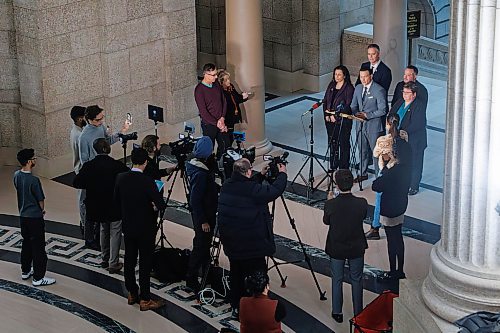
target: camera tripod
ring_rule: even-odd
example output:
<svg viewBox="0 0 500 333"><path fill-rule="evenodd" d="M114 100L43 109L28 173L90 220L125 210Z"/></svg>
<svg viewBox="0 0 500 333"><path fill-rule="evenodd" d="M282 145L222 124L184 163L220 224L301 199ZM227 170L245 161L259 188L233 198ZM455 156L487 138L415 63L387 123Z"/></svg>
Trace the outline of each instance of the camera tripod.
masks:
<svg viewBox="0 0 500 333"><path fill-rule="evenodd" d="M286 212L289 222L291 226L294 231L301 249L304 258L300 260L289 261L281 262L277 262L274 257L268 257L274 264L268 268L268 271L274 268L276 269L280 278L281 282L281 287L286 287L287 276L284 277L279 268L280 265L291 264L296 264L302 262L306 263L315 283L317 289L319 293L320 300L327 300L326 291L322 291L312 266L310 258L301 239L296 226L295 220L291 215L283 195L280 196L280 197ZM271 218L274 224L275 212L275 201L273 201L272 206Z"/></svg>
<svg viewBox="0 0 500 333"><path fill-rule="evenodd" d="M175 170L172 174L168 176L167 181L169 181L173 175L173 179L167 191L167 197L164 198L166 204L166 208L185 208L191 211L189 203L188 179L185 173L185 159L178 159L179 162L176 166ZM175 182L179 174L182 181L184 190L186 197L186 203L182 204L169 204ZM157 226L156 235L160 230L160 237L156 244L156 248L159 244L161 248L164 248L164 242L166 242L173 248L172 244L167 239L163 229L163 226L165 210L159 212L160 219Z"/></svg>

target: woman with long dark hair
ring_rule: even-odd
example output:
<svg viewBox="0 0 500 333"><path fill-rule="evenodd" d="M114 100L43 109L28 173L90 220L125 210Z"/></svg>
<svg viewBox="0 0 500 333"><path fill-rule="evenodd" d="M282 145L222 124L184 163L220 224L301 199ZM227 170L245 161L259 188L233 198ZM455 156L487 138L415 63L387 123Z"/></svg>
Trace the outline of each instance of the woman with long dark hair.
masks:
<svg viewBox="0 0 500 333"><path fill-rule="evenodd" d="M345 66L341 65L335 68L333 77L325 93L323 101L323 105L325 124L327 131L330 156L330 171L334 171L338 168L343 169L349 169L350 151L350 137L352 126L352 120L340 117L340 114L352 114L350 107L354 92L354 88L350 80L350 75L348 70Z"/></svg>
<svg viewBox="0 0 500 333"><path fill-rule="evenodd" d="M390 271L384 273L383 278L400 279L405 277L404 268L404 244L402 232L402 226L408 203L408 192L411 180L411 150L407 142L406 133L398 131L399 123L399 116L396 114L391 114L387 117L386 126L388 134L378 139L374 154L379 155L379 160L382 167L380 176L372 182L372 190L378 192L377 195L380 196L380 222L383 226L386 233Z"/></svg>

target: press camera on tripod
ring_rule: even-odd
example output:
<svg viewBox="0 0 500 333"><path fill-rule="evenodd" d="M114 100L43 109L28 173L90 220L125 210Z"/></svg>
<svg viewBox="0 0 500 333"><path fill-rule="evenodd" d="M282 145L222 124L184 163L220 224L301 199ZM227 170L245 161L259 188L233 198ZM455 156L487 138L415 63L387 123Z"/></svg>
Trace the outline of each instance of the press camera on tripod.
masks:
<svg viewBox="0 0 500 333"><path fill-rule="evenodd" d="M184 133L179 133L179 140L167 143L171 149L171 155L175 156L179 166L183 166L185 161L187 160L188 155L192 153L197 139L193 137L194 127L188 126L190 125L185 125Z"/></svg>
<svg viewBox="0 0 500 333"><path fill-rule="evenodd" d="M225 179L230 178L233 170L233 166L235 161L243 158L247 158L252 164L255 160L255 147L253 146L246 148L243 147L243 143L246 139L246 135L245 132L233 132L233 138L237 145L237 149L228 149L223 155L223 161L224 175Z"/></svg>
<svg viewBox="0 0 500 333"><path fill-rule="evenodd" d="M274 182L279 173L279 170L278 165L280 164L285 165L289 162L286 160L289 155L289 152L285 152L280 156L264 155L263 158L264 161L271 161L268 165L269 168L265 176L267 181L270 183Z"/></svg>

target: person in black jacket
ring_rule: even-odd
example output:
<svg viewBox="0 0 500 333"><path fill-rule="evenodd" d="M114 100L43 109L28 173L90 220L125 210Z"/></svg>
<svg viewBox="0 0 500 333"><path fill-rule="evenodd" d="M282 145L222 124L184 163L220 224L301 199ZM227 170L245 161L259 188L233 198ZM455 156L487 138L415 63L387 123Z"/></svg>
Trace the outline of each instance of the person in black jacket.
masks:
<svg viewBox="0 0 500 333"><path fill-rule="evenodd" d="M339 114L352 114L350 106L353 98L354 88L350 80L350 75L348 70L345 66L341 65L334 68L334 76L327 89L323 101L323 105L325 124L327 130L330 154L330 171L332 172L338 168L345 169L349 169L350 151L350 140L352 125L352 120L340 117ZM335 116L326 112L336 112Z"/></svg>
<svg viewBox="0 0 500 333"><path fill-rule="evenodd" d="M328 195L328 199L325 204L323 220L324 224L329 225L325 252L330 256L332 279L332 318L340 324L343 320L342 308L343 300L342 285L343 281L345 260L348 260L352 290L353 308L354 315L359 314L363 308L363 290L362 281L364 262L364 255L365 251L368 247L363 228L363 220L366 218L368 205L366 199L357 197L352 195L351 191L353 184L353 175L348 169L340 169L335 172L334 177L336 185L340 193L335 199L331 191Z"/></svg>
<svg viewBox="0 0 500 333"><path fill-rule="evenodd" d="M118 174L129 170L125 165L109 156L111 149L110 145L105 138L99 138L94 141L93 147L97 154L94 159L85 163L74 179L73 187L86 190L86 196L85 201L86 209L87 223L100 225L101 268L107 268L111 274L115 273L121 270L123 264L119 262L119 252L121 243L122 225L119 207L115 205L113 198L116 178Z"/></svg>
<svg viewBox="0 0 500 333"><path fill-rule="evenodd" d="M380 58L380 49L379 45L375 44L369 44L367 47L367 54L368 62L362 63L360 70L372 69L373 75L373 81L380 85L385 89L386 95L386 102L387 100L387 96L392 80L392 74L391 70ZM361 83L359 75L355 85L357 85Z"/></svg>
<svg viewBox="0 0 500 333"><path fill-rule="evenodd" d="M189 202L192 210L191 212L193 223L193 227L195 234L193 241L193 248L190 256L186 278L186 286L192 289L195 293L199 292L200 286L198 279L199 270L204 264L208 264L210 257L210 247L216 222L217 204L218 195L215 180L215 160L212 153L213 147L211 139L207 136L204 136L196 142L193 152L194 158L186 163L186 172L190 183Z"/></svg>
<svg viewBox="0 0 500 333"><path fill-rule="evenodd" d="M390 114L387 122L391 124L391 130L394 138L393 153L395 163L391 168L385 167L382 169L381 176L374 180L372 184L372 190L381 193L380 204L380 222L383 226L386 233L390 271L385 273L383 278L391 278L398 279L405 278L405 274L403 269L404 263L404 243L402 233L402 226L404 219L404 214L407 208L408 202L408 191L410 187L411 177L411 150L408 143L401 139L397 130L399 118L398 114ZM390 157L386 154L382 154L383 160L388 161Z"/></svg>
<svg viewBox="0 0 500 333"><path fill-rule="evenodd" d="M231 82L230 78L230 74L224 69L220 69L218 72L218 79L221 86L223 90L226 101L227 107L225 121L225 123L228 129L228 135L229 147L231 147L233 143L234 139L233 137L234 127L236 123L240 123L242 120L242 116L240 106L240 104L248 100L249 94L246 92L239 93Z"/></svg>
<svg viewBox="0 0 500 333"><path fill-rule="evenodd" d="M125 285L128 291L128 304L133 305L139 301L139 288L136 283L135 270L138 254L139 257L140 310L144 311L158 308L164 305L163 301L151 299L150 290L150 276L155 236L157 225L158 210L166 209L166 205L158 190L153 179L143 174L147 161L148 154L143 148L137 148L132 151L131 156L133 167L130 171L118 175L115 188L115 199L121 210L125 245L125 260L124 269Z"/></svg>
<svg viewBox="0 0 500 333"><path fill-rule="evenodd" d="M159 137L155 135L148 135L144 137L141 143L141 147L148 152L148 162L144 171L144 174L149 176L155 180L161 180L162 177L166 177L172 173L174 168L166 168L160 169L157 158L160 148L159 141Z"/></svg>
<svg viewBox="0 0 500 333"><path fill-rule="evenodd" d="M237 316L240 298L244 294L244 278L256 271L267 271L265 257L274 255L275 249L272 221L267 204L280 197L285 190L287 178L285 165L278 164L279 173L272 184L262 184L266 168L253 179L251 165L249 159L243 158L234 162L232 177L224 183L221 189L218 205L218 223L221 243L230 263L230 275L231 305L233 309L233 317Z"/></svg>

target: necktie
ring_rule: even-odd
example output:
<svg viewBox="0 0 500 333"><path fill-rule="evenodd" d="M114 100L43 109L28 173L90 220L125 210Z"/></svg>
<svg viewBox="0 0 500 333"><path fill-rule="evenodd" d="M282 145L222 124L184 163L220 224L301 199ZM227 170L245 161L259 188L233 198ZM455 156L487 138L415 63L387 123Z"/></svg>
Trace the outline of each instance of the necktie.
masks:
<svg viewBox="0 0 500 333"><path fill-rule="evenodd" d="M362 96L362 102L364 102L367 92L367 87L364 87L364 90Z"/></svg>

